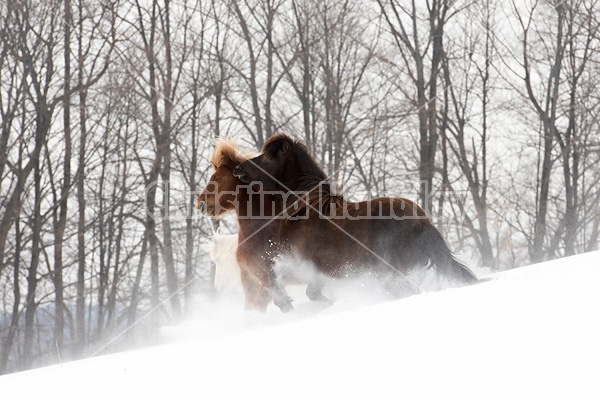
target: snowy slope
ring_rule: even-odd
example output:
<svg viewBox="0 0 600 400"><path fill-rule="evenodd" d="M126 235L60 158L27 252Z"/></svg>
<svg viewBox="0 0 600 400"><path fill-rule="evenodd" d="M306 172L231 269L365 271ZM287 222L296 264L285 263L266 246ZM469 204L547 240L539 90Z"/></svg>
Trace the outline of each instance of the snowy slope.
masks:
<svg viewBox="0 0 600 400"><path fill-rule="evenodd" d="M151 348L106 356L0 377L1 398L7 399L26 394L26 398L78 398L141 399L147 397L217 399L312 399L329 398L386 399L390 398L477 399L573 399L600 398L600 289L600 251L505 272L492 281L470 287L416 296L407 299L348 310L330 309L314 315L295 318L281 315L278 322L193 340L189 339Z"/></svg>

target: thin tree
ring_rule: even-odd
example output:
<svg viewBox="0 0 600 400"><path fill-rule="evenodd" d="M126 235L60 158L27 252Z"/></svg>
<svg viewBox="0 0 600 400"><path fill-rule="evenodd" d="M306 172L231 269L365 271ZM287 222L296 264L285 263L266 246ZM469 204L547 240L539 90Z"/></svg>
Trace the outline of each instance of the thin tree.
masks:
<svg viewBox="0 0 600 400"><path fill-rule="evenodd" d="M420 204L427 210L431 210L431 195L433 188L433 179L435 172L435 157L439 139L438 100L444 43L444 32L447 22L462 9L454 7L454 0L427 0L425 4L426 8L423 12L416 0L412 0L408 6L396 0L377 0L384 17L389 27L401 56L408 75L415 89L416 97L412 99L414 103L414 108L418 118L419 138L418 142L419 152Z"/></svg>
<svg viewBox="0 0 600 400"><path fill-rule="evenodd" d="M470 232L485 266L494 267L496 263L488 223L488 179L489 169L488 150L489 130L488 115L490 111L491 81L491 66L494 60L494 39L493 6L490 1L486 0L481 10L481 20L483 41L476 35L466 38L466 43L453 63L445 49L443 58L444 100L445 105L440 132L443 138L442 148L443 162L443 176L444 186L451 186L448 174L448 147L459 165L462 176L467 182L469 192L475 211L475 217L469 216L462 202L457 202L466 225ZM469 135L469 122L475 118L471 113L473 101L470 97L477 97L481 114L480 126L476 127L477 134ZM471 24L478 23L475 14L470 14ZM481 46L482 54L473 54ZM471 68L476 70L475 76L471 78ZM454 84L455 77L464 84ZM464 63L464 68L460 69L459 62Z"/></svg>

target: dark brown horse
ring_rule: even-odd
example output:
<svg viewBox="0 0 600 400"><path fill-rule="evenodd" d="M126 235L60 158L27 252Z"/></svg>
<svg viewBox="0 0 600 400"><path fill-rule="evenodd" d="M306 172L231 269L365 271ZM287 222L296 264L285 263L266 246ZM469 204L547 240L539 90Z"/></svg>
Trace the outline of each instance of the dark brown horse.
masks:
<svg viewBox="0 0 600 400"><path fill-rule="evenodd" d="M300 142L280 133L268 139L265 143L261 154L240 164L233 173L244 182L260 181L263 185L264 190L281 191L286 199L288 223L280 224L279 239L283 251L292 251L314 262L317 269L334 277L341 277L368 272L384 282L391 293L400 296L419 291L418 284L407 278L409 273L420 268L431 268L451 286L458 286L478 281L473 273L454 258L438 230L434 227L423 209L408 199L383 197L361 202L347 202L341 194L334 192L323 171L309 154L306 147Z"/></svg>
<svg viewBox="0 0 600 400"><path fill-rule="evenodd" d="M291 301L285 292L282 281L276 276L273 270L274 258L279 254L278 237L278 224L282 222L281 215L284 202L281 194L260 192L245 184L233 175L233 169L251 157L238 151L236 143L230 140L220 139L216 143L215 151L210 159L214 171L206 187L196 201L197 208L206 215L219 218L229 211L236 211L238 223L238 246L235 255L241 270L241 279L245 296L246 308L264 311L271 300L284 312L292 310ZM320 285L308 281L307 294L311 300L325 300L320 291Z"/></svg>
<svg viewBox="0 0 600 400"><path fill-rule="evenodd" d="M284 312L292 309L291 302L273 272L273 263L275 240L277 229L276 221L270 221L271 216L276 215L281 211L282 201L273 195L263 195L254 191L233 175L232 170L250 157L239 152L234 141L219 139L216 144L215 150L211 158L211 162L214 172L196 202L197 209L207 215L219 218L229 211L235 210L238 218L238 246L236 252L236 257L241 270L241 279L245 297L246 308L264 312L271 300Z"/></svg>

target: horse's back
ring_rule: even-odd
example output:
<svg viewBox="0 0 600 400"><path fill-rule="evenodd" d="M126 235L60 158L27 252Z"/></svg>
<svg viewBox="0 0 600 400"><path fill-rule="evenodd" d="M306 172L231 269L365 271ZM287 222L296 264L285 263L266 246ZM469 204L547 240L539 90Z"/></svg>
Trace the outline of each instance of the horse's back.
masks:
<svg viewBox="0 0 600 400"><path fill-rule="evenodd" d="M430 220L424 210L413 201L405 198L397 197L378 197L373 199L359 202L347 202L343 203L343 207L336 210L336 217L346 217L350 219L375 220Z"/></svg>

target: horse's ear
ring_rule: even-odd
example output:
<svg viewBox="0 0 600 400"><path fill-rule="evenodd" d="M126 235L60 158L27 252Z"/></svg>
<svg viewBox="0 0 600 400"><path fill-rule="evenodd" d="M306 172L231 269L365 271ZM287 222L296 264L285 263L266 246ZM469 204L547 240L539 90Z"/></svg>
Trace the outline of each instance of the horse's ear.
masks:
<svg viewBox="0 0 600 400"><path fill-rule="evenodd" d="M225 166L233 169L236 165L234 161L232 160L231 155L231 154L226 151L222 150L221 152L220 163L219 161L220 166Z"/></svg>

